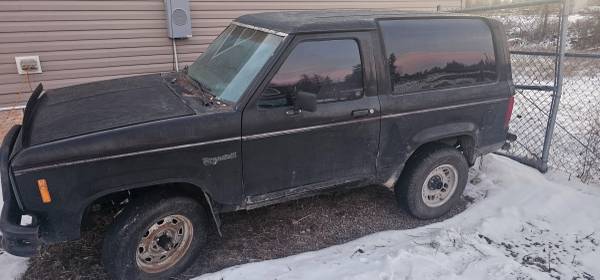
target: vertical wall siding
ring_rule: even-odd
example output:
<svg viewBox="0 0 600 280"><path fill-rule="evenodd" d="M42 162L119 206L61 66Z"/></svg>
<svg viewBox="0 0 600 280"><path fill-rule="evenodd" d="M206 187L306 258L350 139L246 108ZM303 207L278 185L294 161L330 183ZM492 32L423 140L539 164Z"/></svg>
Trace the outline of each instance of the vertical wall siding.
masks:
<svg viewBox="0 0 600 280"><path fill-rule="evenodd" d="M17 1L0 1L0 108L22 105L30 93L30 84L34 87L39 82L43 82L46 88L53 88L105 79L167 71L173 68L171 42L167 37L163 0L39 0L21 0ZM241 0L211 1L191 0L193 38L178 41L179 62L186 65L194 60L232 19L247 13L278 10L297 10L345 8L397 9L433 11L440 4L444 9L460 7L460 0L357 0L319 1L265 0L261 1ZM17 75L14 57L23 55L39 55L44 74Z"/></svg>

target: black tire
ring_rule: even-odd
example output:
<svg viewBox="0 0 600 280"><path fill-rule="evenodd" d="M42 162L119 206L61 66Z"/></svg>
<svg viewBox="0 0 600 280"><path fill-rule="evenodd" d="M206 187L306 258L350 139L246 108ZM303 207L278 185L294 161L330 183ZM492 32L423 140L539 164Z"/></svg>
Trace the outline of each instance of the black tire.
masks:
<svg viewBox="0 0 600 280"><path fill-rule="evenodd" d="M103 245L102 259L106 270L113 279L167 279L182 272L196 259L207 239L208 216L206 211L202 205L192 198L175 196L170 197L157 194L140 197L132 201L117 217L106 234ZM179 215L185 217L187 225L191 222L192 228L188 231L193 233L190 238L192 243L185 242L187 249L178 249L182 253L180 258L167 269L159 272L147 273L138 264L138 249L143 236L148 233L150 227L158 223L161 219L171 215ZM178 245L169 245L176 249Z"/></svg>
<svg viewBox="0 0 600 280"><path fill-rule="evenodd" d="M395 187L396 198L399 204L403 206L414 216L420 219L430 219L437 218L445 214L459 201L468 180L468 164L464 155L455 148L443 145L432 145L420 150L410 159L405 168L400 179ZM435 169L444 165L449 165L455 168L457 172L457 184L454 191L444 203L438 206L432 207L426 204L425 199L422 194L425 182L429 174Z"/></svg>

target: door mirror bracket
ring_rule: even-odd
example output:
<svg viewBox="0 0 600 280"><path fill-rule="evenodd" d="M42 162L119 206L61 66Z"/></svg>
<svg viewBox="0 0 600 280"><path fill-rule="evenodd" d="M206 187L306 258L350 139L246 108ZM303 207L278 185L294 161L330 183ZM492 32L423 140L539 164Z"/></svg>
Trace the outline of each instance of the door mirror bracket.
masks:
<svg viewBox="0 0 600 280"><path fill-rule="evenodd" d="M296 94L294 102L294 111L298 111L299 112L303 110L305 111L314 112L316 111L317 103L317 95L312 93L301 91L297 91Z"/></svg>

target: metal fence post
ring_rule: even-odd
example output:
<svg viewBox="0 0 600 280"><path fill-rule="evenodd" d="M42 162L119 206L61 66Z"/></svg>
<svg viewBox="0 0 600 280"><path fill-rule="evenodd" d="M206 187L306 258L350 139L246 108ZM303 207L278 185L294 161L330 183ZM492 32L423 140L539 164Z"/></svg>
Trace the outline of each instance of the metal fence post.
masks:
<svg viewBox="0 0 600 280"><path fill-rule="evenodd" d="M548 163L551 144L553 136L562 93L564 60L566 45L566 40L568 29L569 0L563 0L561 5L559 42L557 48L557 57L555 67L554 92L551 105L546 132L544 140L541 163L539 167L540 171L545 172L548 170Z"/></svg>

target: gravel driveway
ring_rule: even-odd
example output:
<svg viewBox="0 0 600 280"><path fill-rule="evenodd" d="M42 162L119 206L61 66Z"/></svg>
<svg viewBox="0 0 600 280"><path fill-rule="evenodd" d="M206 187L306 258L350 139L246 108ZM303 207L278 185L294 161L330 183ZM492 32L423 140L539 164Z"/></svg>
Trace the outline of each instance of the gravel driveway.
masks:
<svg viewBox="0 0 600 280"><path fill-rule="evenodd" d="M258 261L284 257L304 252L316 250L342 243L379 231L414 228L438 221L438 220L423 221L413 218L397 205L393 193L388 189L378 186L373 186L320 196L252 210L223 214L223 238L219 237L213 228L206 251L181 278L189 278L210 272L214 272L231 266ZM110 217L95 215L96 223L88 227L80 241L55 245L44 248L38 257L31 258L30 265L22 279L108 279L100 263L100 252L104 227ZM440 221L463 211L467 202L463 201Z"/></svg>

